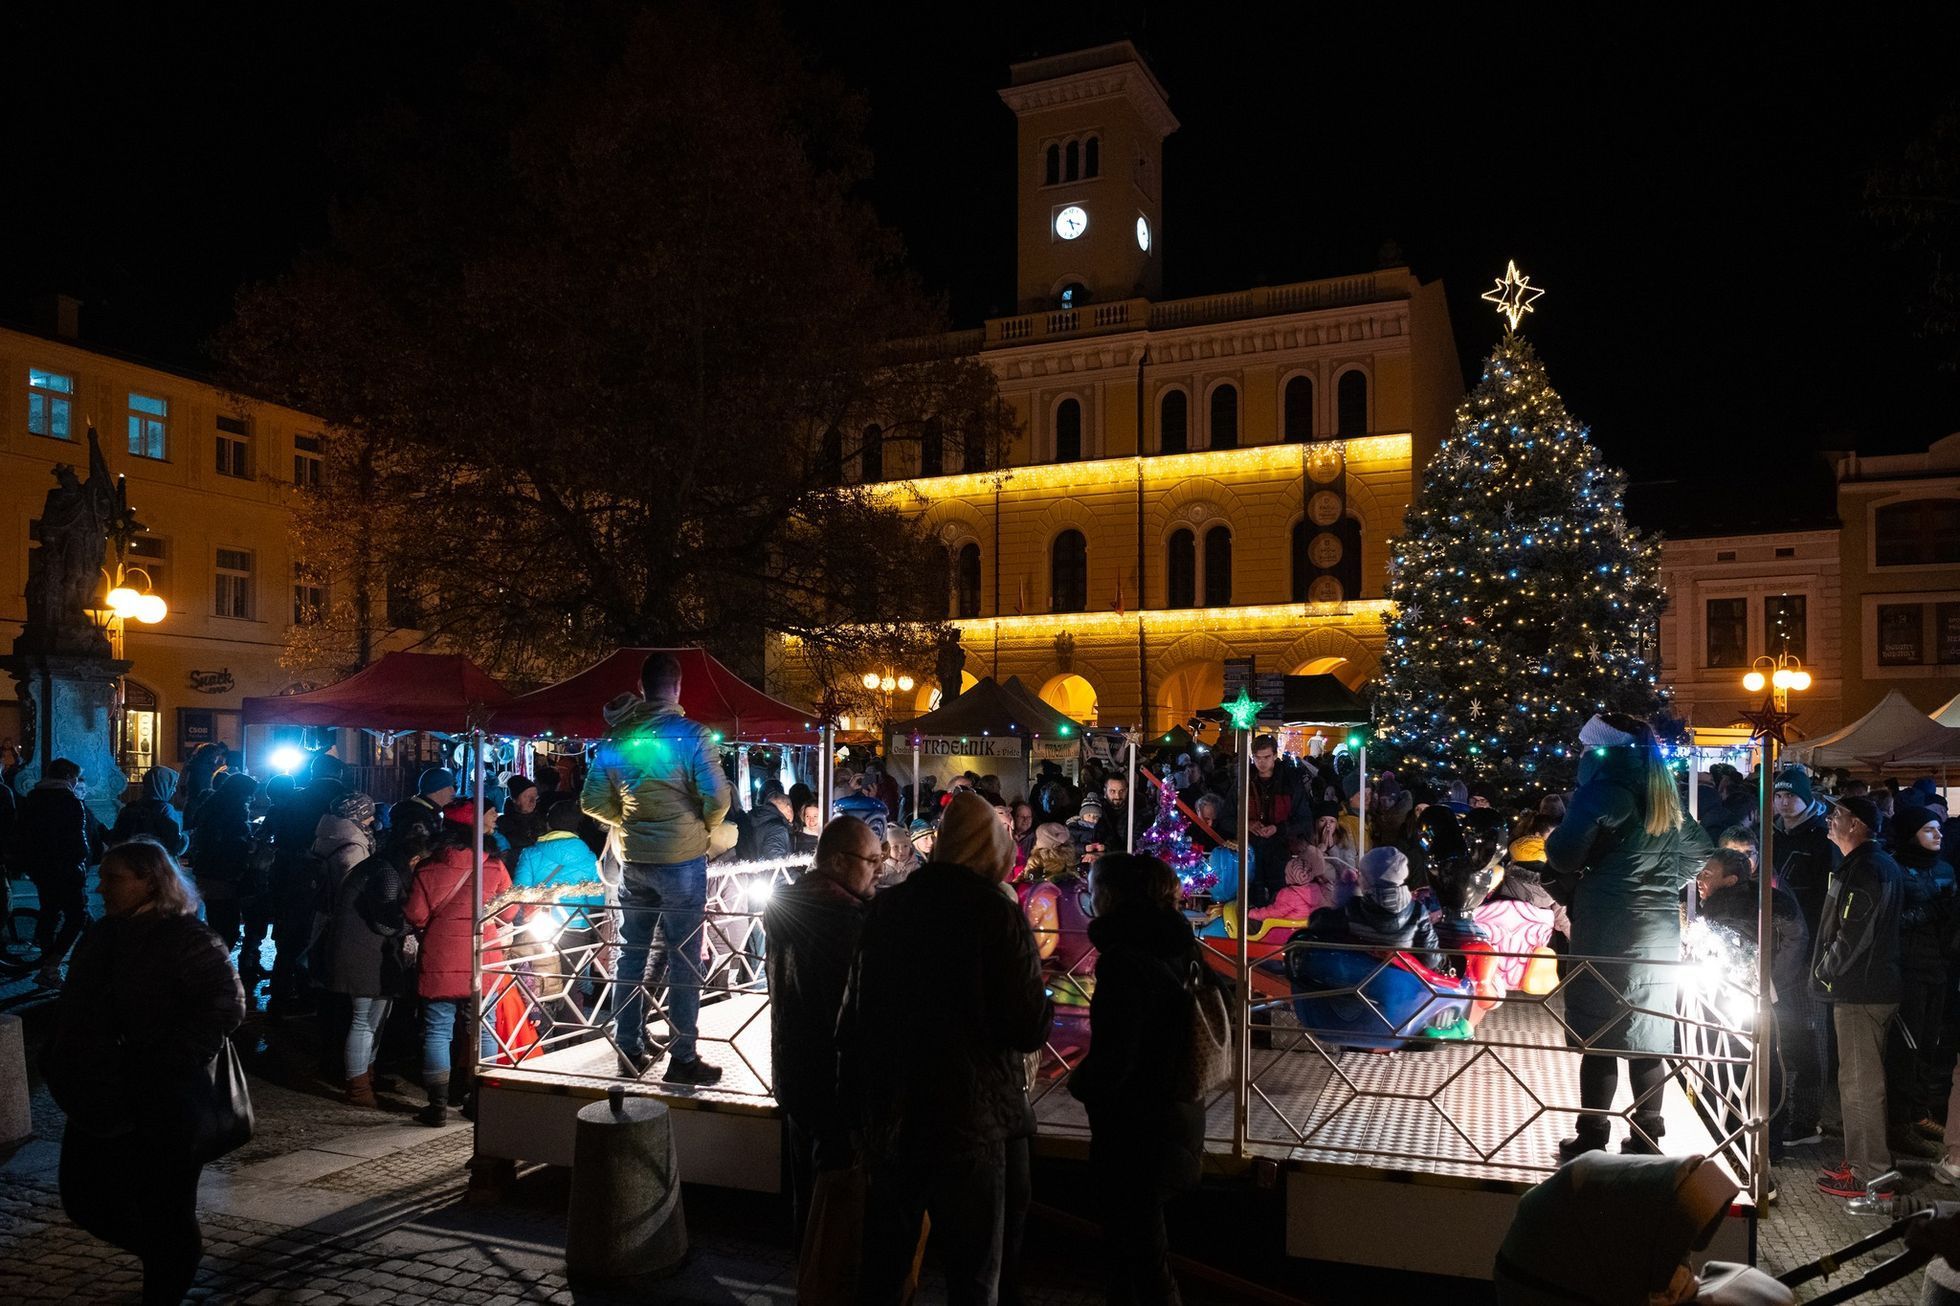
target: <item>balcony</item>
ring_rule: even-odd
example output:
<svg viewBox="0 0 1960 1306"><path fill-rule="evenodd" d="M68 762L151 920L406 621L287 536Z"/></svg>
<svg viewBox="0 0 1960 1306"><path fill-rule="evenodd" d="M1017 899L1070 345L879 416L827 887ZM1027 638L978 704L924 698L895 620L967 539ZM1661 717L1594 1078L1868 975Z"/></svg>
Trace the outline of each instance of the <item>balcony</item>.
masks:
<svg viewBox="0 0 1960 1306"><path fill-rule="evenodd" d="M1255 318L1406 299L1410 280L1406 269L1385 269L1365 275L1324 279L1157 303L1141 298L990 319L982 332L983 348L995 348L1139 330L1164 330L1239 321ZM963 343L974 333L960 333Z"/></svg>

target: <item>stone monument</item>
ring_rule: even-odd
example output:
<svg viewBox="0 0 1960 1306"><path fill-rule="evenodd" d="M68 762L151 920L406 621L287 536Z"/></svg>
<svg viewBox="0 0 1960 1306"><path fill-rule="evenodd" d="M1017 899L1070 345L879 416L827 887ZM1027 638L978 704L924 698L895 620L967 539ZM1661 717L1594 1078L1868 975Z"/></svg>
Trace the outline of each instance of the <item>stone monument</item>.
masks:
<svg viewBox="0 0 1960 1306"><path fill-rule="evenodd" d="M14 781L20 791L33 787L50 760L68 757L83 769L91 811L107 825L114 821L126 783L113 748L119 684L130 663L114 659L106 630L90 613L105 609L105 550L113 540L120 560L134 535L143 529L129 508L125 481L110 474L94 427L88 431L89 476L84 482L69 463L57 463L53 470L57 485L47 493L35 548L29 553L26 620L9 657L0 658L0 666L14 679L20 706L22 766Z"/></svg>

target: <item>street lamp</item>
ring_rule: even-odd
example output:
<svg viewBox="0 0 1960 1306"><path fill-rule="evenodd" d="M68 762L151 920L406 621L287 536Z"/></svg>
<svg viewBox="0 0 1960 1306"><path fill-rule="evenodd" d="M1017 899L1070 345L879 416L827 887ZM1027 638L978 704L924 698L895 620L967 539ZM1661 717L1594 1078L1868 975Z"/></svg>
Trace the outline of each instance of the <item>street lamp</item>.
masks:
<svg viewBox="0 0 1960 1306"><path fill-rule="evenodd" d="M127 566L120 560L121 546L113 574L105 567L102 571L105 590L99 607L87 610L87 614L104 632L109 642L112 659L120 663L124 658L124 626L131 619L145 625L157 625L168 613L165 599L151 591L151 579L145 568ZM113 747L120 760L126 744L125 687L123 677L119 674L114 681L115 692L111 733Z"/></svg>

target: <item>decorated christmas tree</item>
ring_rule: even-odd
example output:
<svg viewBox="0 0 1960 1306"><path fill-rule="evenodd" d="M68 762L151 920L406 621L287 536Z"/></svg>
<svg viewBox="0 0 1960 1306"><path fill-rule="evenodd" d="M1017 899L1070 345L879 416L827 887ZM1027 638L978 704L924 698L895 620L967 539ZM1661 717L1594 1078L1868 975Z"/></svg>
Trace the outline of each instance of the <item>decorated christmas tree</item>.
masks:
<svg viewBox="0 0 1960 1306"><path fill-rule="evenodd" d="M1604 463L1547 378L1542 363L1515 327L1538 293L1512 265L1492 295L1511 326L1485 362L1481 380L1458 409L1452 432L1426 470L1401 536L1392 542L1388 594L1393 603L1376 706L1376 730L1408 775L1484 780L1507 792L1568 784L1580 754L1577 733L1591 715L1607 709L1648 716L1661 706L1654 660L1663 594L1658 575L1658 542L1631 529L1623 514L1624 475Z"/></svg>
<svg viewBox="0 0 1960 1306"><path fill-rule="evenodd" d="M1151 826L1137 835L1136 852L1162 859L1177 875L1186 897L1208 892L1217 881L1210 869L1205 855L1192 845L1189 822L1179 808L1177 791L1167 780L1161 783L1157 815Z"/></svg>

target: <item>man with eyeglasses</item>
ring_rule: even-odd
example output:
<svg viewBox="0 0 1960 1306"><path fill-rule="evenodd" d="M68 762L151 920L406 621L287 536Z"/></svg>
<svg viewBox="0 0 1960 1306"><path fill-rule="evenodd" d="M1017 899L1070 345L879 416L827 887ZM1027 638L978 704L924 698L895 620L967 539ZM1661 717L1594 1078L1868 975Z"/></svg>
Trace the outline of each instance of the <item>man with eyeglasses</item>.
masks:
<svg viewBox="0 0 1960 1306"><path fill-rule="evenodd" d="M847 1124L837 1106L837 1024L850 964L861 933L863 908L883 859L883 849L868 824L852 816L839 816L822 831L811 870L773 894L764 914L767 980L771 1003L771 1048L775 1095L787 1118L795 1237L800 1248L817 1172L851 1163Z"/></svg>
<svg viewBox="0 0 1960 1306"><path fill-rule="evenodd" d="M1811 981L1813 995L1830 1004L1839 1047L1839 1088L1843 1111L1845 1159L1838 1167L1827 1169L1817 1182L1821 1191L1836 1197L1862 1196L1868 1183L1893 1169L1888 1145L1884 1066L1888 1025L1897 1011L1902 992L1900 933L1902 871L1874 840L1880 819L1876 806L1865 796L1839 799L1829 814L1828 837L1844 857L1828 883L1813 955Z"/></svg>

